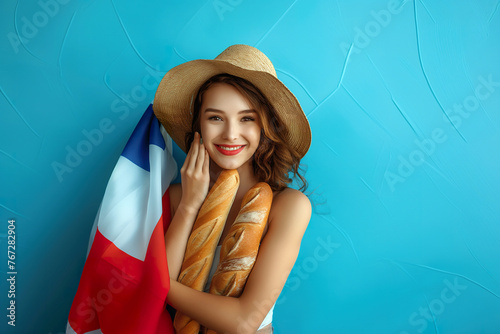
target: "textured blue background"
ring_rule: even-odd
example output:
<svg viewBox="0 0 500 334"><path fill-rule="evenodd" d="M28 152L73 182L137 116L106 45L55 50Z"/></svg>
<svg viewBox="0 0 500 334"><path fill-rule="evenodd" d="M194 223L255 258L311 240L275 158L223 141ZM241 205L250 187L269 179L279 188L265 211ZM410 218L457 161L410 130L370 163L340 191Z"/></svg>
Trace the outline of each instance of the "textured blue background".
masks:
<svg viewBox="0 0 500 334"><path fill-rule="evenodd" d="M299 258L280 297L274 319L276 333L500 333L500 131L500 13L498 1L303 1L225 0L195 1L82 1L70 0L10 1L0 3L0 167L0 224L1 246L0 332L18 333L62 333L84 262L90 230L112 168L133 128L151 100L164 72L180 63L197 58L213 58L230 44L243 43L258 47L273 60L279 76L297 96L310 120L313 134L312 147L304 159L315 211L303 242ZM7 327L7 219L16 219L17 244L17 327ZM102 139L85 148L88 133L102 132ZM68 160L69 151L86 149L86 155ZM58 163L70 167L59 175L53 167Z"/></svg>

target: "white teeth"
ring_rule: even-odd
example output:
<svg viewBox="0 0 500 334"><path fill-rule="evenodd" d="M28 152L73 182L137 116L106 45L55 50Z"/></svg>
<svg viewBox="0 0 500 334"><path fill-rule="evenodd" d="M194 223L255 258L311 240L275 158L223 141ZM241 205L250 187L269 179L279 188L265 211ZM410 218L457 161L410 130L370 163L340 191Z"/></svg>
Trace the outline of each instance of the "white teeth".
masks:
<svg viewBox="0 0 500 334"><path fill-rule="evenodd" d="M219 146L221 148L225 150L232 151L240 149L240 148L244 146L233 147L229 147Z"/></svg>

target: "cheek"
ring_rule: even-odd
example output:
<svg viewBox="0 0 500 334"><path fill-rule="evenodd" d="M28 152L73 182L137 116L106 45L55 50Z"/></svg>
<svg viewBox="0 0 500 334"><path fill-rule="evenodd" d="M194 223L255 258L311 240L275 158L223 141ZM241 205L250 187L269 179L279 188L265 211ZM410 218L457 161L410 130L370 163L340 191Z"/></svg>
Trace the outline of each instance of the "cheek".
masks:
<svg viewBox="0 0 500 334"><path fill-rule="evenodd" d="M254 130L254 137L256 142L259 143L260 141L261 136L262 132L262 128L260 127L256 127Z"/></svg>
<svg viewBox="0 0 500 334"><path fill-rule="evenodd" d="M254 150L255 150L259 147L260 143L261 135L261 129L259 128L257 129L256 127L251 133L251 137L248 139L250 140Z"/></svg>
<svg viewBox="0 0 500 334"><path fill-rule="evenodd" d="M207 126L207 123L202 121L200 124L200 131L201 137L208 141L212 136L212 132L209 126Z"/></svg>
<svg viewBox="0 0 500 334"><path fill-rule="evenodd" d="M256 140L257 145L259 145L261 137L260 132L258 132L255 137L255 142Z"/></svg>

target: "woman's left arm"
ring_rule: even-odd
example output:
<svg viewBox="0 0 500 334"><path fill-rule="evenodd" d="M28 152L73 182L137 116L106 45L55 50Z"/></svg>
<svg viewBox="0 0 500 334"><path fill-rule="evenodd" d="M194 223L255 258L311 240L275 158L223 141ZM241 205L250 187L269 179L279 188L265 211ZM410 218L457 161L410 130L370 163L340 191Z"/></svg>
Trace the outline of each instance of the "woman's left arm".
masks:
<svg viewBox="0 0 500 334"><path fill-rule="evenodd" d="M311 205L309 199L300 191L292 189L286 189L274 200L269 217L269 227L266 235L261 243L257 259L248 279L242 295L238 298L219 296L191 289L172 279L169 293L167 297L170 303L179 311L197 321L204 326L219 332L230 333L255 333L265 317L277 299L296 260L300 249L301 241L311 216Z"/></svg>

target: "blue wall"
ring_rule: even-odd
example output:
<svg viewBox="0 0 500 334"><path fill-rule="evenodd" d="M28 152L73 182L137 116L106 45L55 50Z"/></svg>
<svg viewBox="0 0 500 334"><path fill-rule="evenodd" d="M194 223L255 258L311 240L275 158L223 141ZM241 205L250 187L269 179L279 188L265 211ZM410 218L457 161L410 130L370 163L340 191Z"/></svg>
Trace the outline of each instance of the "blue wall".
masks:
<svg viewBox="0 0 500 334"><path fill-rule="evenodd" d="M0 332L12 333L62 333L84 262L90 230L110 173L130 133L154 95L157 85L166 71L176 65L197 58L213 58L230 44L243 43L258 47L273 60L279 77L296 94L310 120L313 133L312 146L304 160L315 210L295 266L274 310L276 333L500 333L500 135L500 4L495 1L298 1L201 0L140 2L127 0L93 1L59 0L19 1L7 0L0 3L0 89L0 224L1 246ZM7 325L7 236L9 219L16 219L16 328ZM89 134L94 134L94 142L87 146Z"/></svg>

